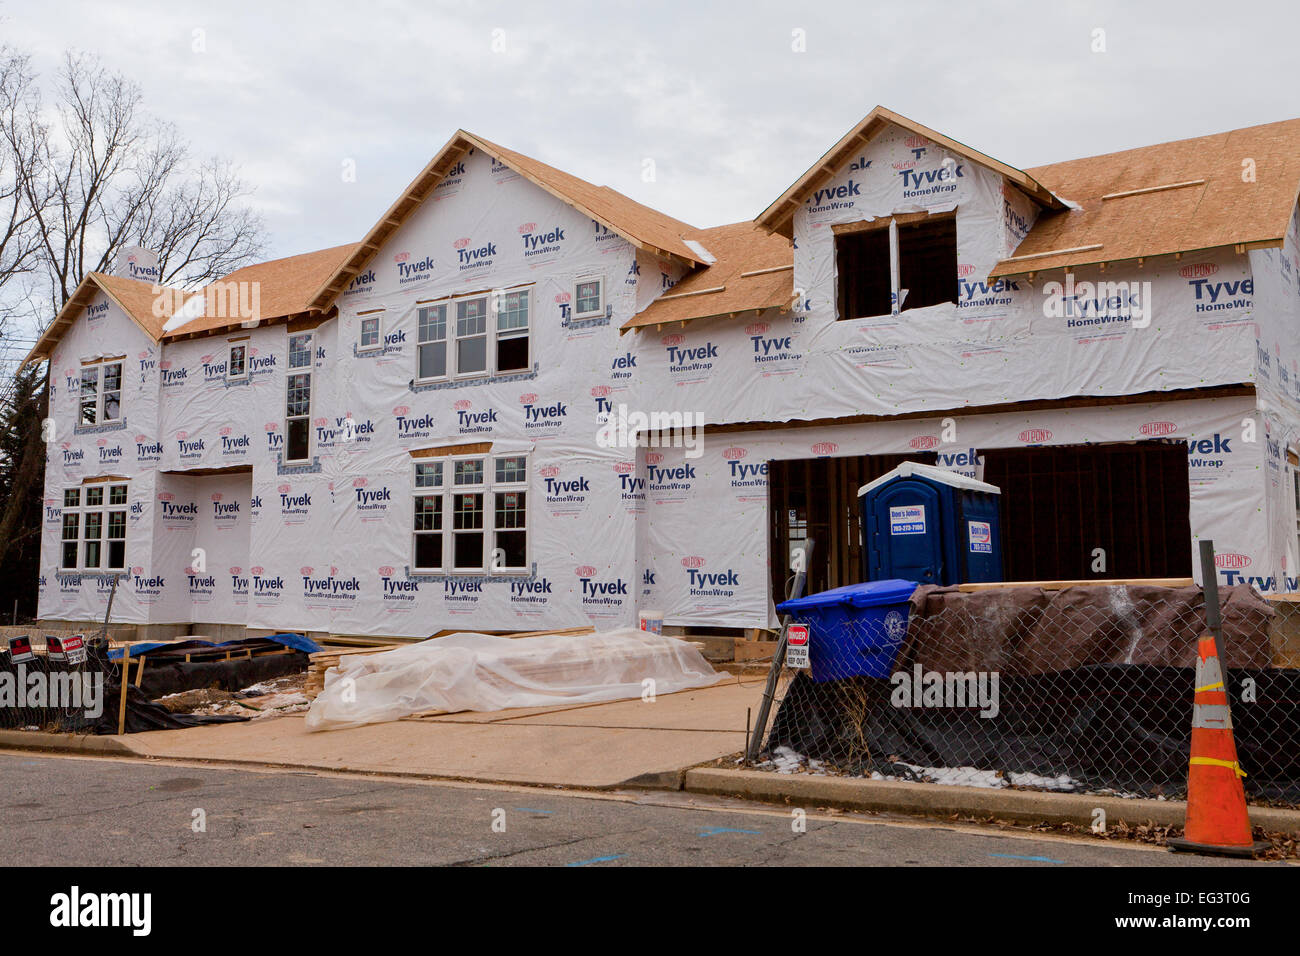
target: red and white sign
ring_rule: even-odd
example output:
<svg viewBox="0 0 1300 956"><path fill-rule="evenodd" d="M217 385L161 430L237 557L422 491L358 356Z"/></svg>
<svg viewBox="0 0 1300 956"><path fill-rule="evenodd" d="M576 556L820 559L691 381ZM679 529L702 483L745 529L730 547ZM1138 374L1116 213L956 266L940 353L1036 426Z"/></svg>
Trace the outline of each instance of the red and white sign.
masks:
<svg viewBox="0 0 1300 956"><path fill-rule="evenodd" d="M809 652L810 629L808 625L800 624L790 624L787 629L787 643L785 657L785 665L791 668L806 669L810 667Z"/></svg>

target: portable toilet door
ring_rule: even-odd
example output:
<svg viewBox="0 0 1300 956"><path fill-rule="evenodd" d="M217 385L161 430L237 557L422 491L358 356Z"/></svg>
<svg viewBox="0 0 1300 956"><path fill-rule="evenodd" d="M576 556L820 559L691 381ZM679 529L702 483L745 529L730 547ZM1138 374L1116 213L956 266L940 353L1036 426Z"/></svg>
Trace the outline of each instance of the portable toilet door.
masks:
<svg viewBox="0 0 1300 956"><path fill-rule="evenodd" d="M942 583L945 577L943 521L943 503L938 489L926 482L893 482L875 495L868 520L874 543L863 541L863 551L867 559L869 580L902 579L924 584Z"/></svg>

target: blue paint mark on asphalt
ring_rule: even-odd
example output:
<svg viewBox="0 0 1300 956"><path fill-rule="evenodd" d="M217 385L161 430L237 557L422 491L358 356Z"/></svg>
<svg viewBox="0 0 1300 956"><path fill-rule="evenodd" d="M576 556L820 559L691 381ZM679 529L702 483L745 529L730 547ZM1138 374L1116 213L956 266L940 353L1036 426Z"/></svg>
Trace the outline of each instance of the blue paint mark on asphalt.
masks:
<svg viewBox="0 0 1300 956"><path fill-rule="evenodd" d="M587 860L572 862L565 864L566 867L573 867L584 866L592 864L612 861L623 857L623 854L592 858Z"/></svg>
<svg viewBox="0 0 1300 956"><path fill-rule="evenodd" d="M546 815L552 815L553 812L534 808L516 807L512 809L522 812L525 812Z"/></svg>
<svg viewBox="0 0 1300 956"><path fill-rule="evenodd" d="M989 854L990 857L999 858L1015 859L1064 865L1065 861L1039 856L1023 856L1011 854Z"/></svg>
<svg viewBox="0 0 1300 956"><path fill-rule="evenodd" d="M724 833L732 833L754 835L762 835L759 831L721 827L711 827L706 829L698 834L699 837L707 837Z"/></svg>

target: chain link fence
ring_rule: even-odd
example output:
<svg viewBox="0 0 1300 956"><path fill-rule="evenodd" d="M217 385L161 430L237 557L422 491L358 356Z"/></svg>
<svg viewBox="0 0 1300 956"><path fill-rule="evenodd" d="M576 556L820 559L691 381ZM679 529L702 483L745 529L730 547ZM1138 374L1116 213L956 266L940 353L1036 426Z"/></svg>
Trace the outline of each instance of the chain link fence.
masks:
<svg viewBox="0 0 1300 956"><path fill-rule="evenodd" d="M774 716L752 767L779 772L808 772L986 787L1007 787L1172 798L1184 797L1190 745L1197 641L1207 631L1201 589L1106 585L1049 592L1034 588L962 591L920 587L909 603L828 615L799 611L792 620L809 628L810 669L781 667ZM1220 590L1224 649L1236 743L1249 801L1300 806L1300 604L1266 601L1243 586ZM799 658L797 626L787 661Z"/></svg>
<svg viewBox="0 0 1300 956"><path fill-rule="evenodd" d="M36 633L17 645L7 641L8 646L0 650L0 728L84 733L92 730L108 706L106 687L117 682L117 667L106 660L107 645L99 645L80 634L43 635Z"/></svg>

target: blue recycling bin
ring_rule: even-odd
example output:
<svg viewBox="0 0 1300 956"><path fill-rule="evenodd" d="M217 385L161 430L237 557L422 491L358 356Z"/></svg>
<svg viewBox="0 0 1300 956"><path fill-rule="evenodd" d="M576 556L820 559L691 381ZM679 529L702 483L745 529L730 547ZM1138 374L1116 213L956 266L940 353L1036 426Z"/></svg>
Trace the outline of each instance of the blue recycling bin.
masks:
<svg viewBox="0 0 1300 956"><path fill-rule="evenodd" d="M790 615L793 623L809 625L811 679L820 682L855 676L886 678L890 676L899 650L906 635L911 598L916 582L899 579L890 579L850 585L783 602L777 608L778 612Z"/></svg>
<svg viewBox="0 0 1300 956"><path fill-rule="evenodd" d="M953 585L971 582L1003 581L1000 524L1000 488L958 473L915 462L906 462L859 490L864 576L869 580L905 578L925 584Z"/></svg>

